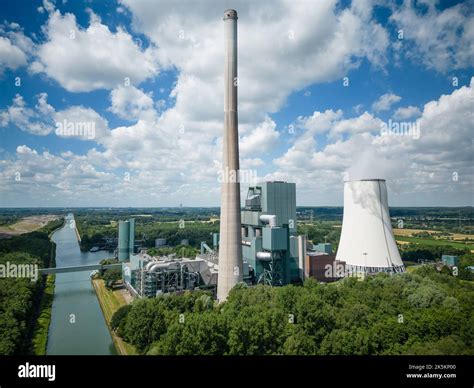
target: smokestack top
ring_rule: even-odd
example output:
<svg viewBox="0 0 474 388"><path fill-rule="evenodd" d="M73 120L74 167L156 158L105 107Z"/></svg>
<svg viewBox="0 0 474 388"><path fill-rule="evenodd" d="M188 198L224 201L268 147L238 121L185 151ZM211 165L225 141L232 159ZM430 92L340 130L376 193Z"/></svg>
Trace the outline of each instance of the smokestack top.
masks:
<svg viewBox="0 0 474 388"><path fill-rule="evenodd" d="M223 20L229 19L233 19L237 20L238 19L237 15L237 11L232 9L225 10Z"/></svg>

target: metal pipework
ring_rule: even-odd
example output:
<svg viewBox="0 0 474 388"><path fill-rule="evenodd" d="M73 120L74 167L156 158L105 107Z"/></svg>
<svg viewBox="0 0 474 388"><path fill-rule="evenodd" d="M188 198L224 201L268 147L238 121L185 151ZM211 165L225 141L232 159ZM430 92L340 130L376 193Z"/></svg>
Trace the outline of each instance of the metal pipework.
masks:
<svg viewBox="0 0 474 388"><path fill-rule="evenodd" d="M222 302L227 298L229 291L238 283L243 281L243 266L241 242L240 184L238 179L229 180L228 173L232 173L239 177L238 117L237 110L237 14L235 10L229 9L224 12L225 54L224 81L224 126L223 149L223 163L222 168L226 177L222 180L221 195L219 264L217 299Z"/></svg>
<svg viewBox="0 0 474 388"><path fill-rule="evenodd" d="M273 228L277 227L277 219L276 215L261 215L260 217L260 221L262 221L264 223L268 223L271 228Z"/></svg>
<svg viewBox="0 0 474 388"><path fill-rule="evenodd" d="M257 252L257 254L256 256L258 260L265 261L270 261L271 259L271 253L269 252Z"/></svg>

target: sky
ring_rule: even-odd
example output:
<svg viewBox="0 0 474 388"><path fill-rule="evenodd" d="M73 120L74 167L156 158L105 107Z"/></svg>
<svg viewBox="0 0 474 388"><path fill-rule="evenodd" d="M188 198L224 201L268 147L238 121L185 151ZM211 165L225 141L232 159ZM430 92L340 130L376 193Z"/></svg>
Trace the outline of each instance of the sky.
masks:
<svg viewBox="0 0 474 388"><path fill-rule="evenodd" d="M224 10L231 7L238 11L238 44L239 136L242 198L249 187L259 181L282 180L296 183L298 206L343 206L344 180L386 178L390 206L472 206L474 202L474 1L316 0L205 1L179 0L30 1L1 0L0 15L0 207L76 206L139 207L187 206L219 206L223 130Z"/></svg>

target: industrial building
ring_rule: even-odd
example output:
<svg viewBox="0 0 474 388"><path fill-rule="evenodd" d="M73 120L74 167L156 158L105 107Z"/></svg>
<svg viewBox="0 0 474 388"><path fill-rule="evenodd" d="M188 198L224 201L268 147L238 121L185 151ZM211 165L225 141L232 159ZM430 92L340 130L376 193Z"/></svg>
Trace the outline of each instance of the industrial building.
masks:
<svg viewBox="0 0 474 388"><path fill-rule="evenodd" d="M119 223L118 242L118 246L117 257L120 262L125 262L130 260L130 255L134 253L135 249L135 221L133 218L128 220L120 220Z"/></svg>
<svg viewBox="0 0 474 388"><path fill-rule="evenodd" d="M217 264L210 261L199 258L192 259L178 258L172 255L155 257L151 256L144 252L131 255L129 262L123 264L123 276L125 285L131 294L136 297L155 297L161 294L180 292L187 290L204 289L209 289L215 293L217 282Z"/></svg>
<svg viewBox="0 0 474 388"><path fill-rule="evenodd" d="M458 256L448 255L444 255L443 253L441 260L443 264L450 267L457 266L459 261Z"/></svg>
<svg viewBox="0 0 474 388"><path fill-rule="evenodd" d="M336 281L345 276L345 263L336 260L334 254L329 254L324 252L312 251L307 253L305 266L306 270L306 278L313 278L323 283Z"/></svg>
<svg viewBox="0 0 474 388"><path fill-rule="evenodd" d="M261 182L255 186L249 187L244 208L241 215L243 261L254 273L254 283L261 283L274 286L287 284L298 281L301 277L298 253L298 240L296 234L296 192L294 183L276 181L274 182Z"/></svg>
<svg viewBox="0 0 474 388"><path fill-rule="evenodd" d="M381 272L388 272L393 273L405 271L394 237L389 212L387 190L385 180L381 179L363 179L365 180L346 181L344 187L344 203L343 222L340 240L336 256L336 260L346 263L345 268L347 275L358 274L369 274Z"/></svg>

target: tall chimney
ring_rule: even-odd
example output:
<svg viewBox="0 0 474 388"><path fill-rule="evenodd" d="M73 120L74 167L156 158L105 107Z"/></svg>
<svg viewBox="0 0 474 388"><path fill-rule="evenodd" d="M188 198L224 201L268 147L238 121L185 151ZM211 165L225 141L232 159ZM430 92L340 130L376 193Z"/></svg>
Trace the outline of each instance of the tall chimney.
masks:
<svg viewBox="0 0 474 388"><path fill-rule="evenodd" d="M235 10L229 9L224 12L225 48L224 89L224 126L223 149L223 164L221 194L220 233L219 264L217 299L221 302L227 299L228 293L235 285L243 280L242 242L241 229L240 196L239 169L238 129L237 106L237 14Z"/></svg>

